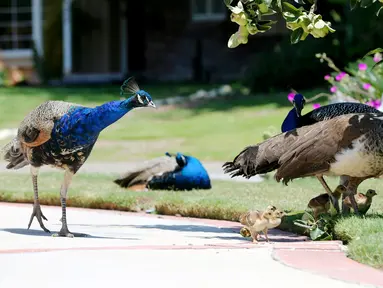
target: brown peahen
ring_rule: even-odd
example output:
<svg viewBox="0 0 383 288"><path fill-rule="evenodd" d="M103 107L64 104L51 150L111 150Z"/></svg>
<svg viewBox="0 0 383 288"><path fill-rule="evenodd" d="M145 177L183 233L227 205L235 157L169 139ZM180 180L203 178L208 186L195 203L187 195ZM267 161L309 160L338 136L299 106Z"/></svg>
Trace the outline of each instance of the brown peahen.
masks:
<svg viewBox="0 0 383 288"><path fill-rule="evenodd" d="M306 101L302 94L295 94L292 102L294 107L291 109L281 125L281 132L286 132L293 129L309 125L325 120L331 119L341 115L356 113L375 113L383 116L383 113L376 109L368 105L356 102L343 102L326 105L313 110L303 115L301 113L304 108ZM317 178L331 199L335 209L336 209L339 214L339 204L337 200L334 196L331 190L322 176ZM339 185L347 185L348 177L346 176L341 176ZM342 210L348 213L349 208L342 204ZM342 199L346 196L344 193Z"/></svg>
<svg viewBox="0 0 383 288"><path fill-rule="evenodd" d="M347 114L282 133L256 145L247 147L236 156L232 162L226 162L223 166L225 173L230 173L232 177L239 176L249 178L255 175L269 172L276 170L275 178L277 182L282 181L286 186L289 181L298 178L312 176L320 177L324 175L343 176L348 176L347 190L346 194L351 195L350 200L354 211L358 214L357 208L354 196L360 183L368 178L377 177L383 174L383 118L382 114L367 113L365 114Z"/></svg>
<svg viewBox="0 0 383 288"><path fill-rule="evenodd" d="M74 237L67 228L66 207L66 202L68 189L73 177L88 158L101 131L118 120L131 110L137 107L156 107L148 93L140 89L133 78L128 78L121 87L121 96L127 92L134 95L127 99L109 102L94 108L85 107L80 105L59 101L49 101L40 105L27 115L19 127L17 136L0 151L4 153L4 159L8 162L7 169L18 169L30 164L34 194L34 202L33 211L28 226L28 230L35 215L41 227L45 232L50 232L44 225L42 219L47 220L42 213L38 197L38 169L46 164L65 171L63 183L60 190L60 195L62 211L62 227L57 236Z"/></svg>

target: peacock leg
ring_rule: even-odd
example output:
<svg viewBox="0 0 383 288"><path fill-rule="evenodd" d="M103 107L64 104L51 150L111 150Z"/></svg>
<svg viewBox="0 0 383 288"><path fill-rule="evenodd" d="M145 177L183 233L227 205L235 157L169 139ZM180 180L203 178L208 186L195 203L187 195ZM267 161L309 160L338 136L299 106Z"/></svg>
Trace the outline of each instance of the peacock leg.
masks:
<svg viewBox="0 0 383 288"><path fill-rule="evenodd" d="M47 219L42 212L38 196L38 176L39 168L31 166L30 173L31 171L34 194L34 199L33 212L32 212L28 226L28 230L29 229L32 223L34 217L36 217L40 225L40 226L45 232L50 233L50 232L44 225L42 219L46 220L47 222Z"/></svg>
<svg viewBox="0 0 383 288"><path fill-rule="evenodd" d="M57 233L53 234L53 236L71 237L75 236L68 230L66 214L66 203L67 193L68 189L73 177L73 173L68 170L66 170L64 176L64 180L60 190L60 196L62 211L62 225L61 230Z"/></svg>
<svg viewBox="0 0 383 288"><path fill-rule="evenodd" d="M340 209L338 200L334 197L332 192L331 190L325 181L323 177L324 176L317 176L317 178L324 188L326 192L327 192L330 197L332 203L338 214L340 213Z"/></svg>
<svg viewBox="0 0 383 288"><path fill-rule="evenodd" d="M347 187L347 194L345 197L349 196L351 204L356 215L359 215L359 213L357 205L355 198L355 194L357 193L357 189L361 182L368 178L351 178L350 176L349 181ZM342 210L343 214L348 214L349 212L349 208L343 203L342 207L343 209Z"/></svg>

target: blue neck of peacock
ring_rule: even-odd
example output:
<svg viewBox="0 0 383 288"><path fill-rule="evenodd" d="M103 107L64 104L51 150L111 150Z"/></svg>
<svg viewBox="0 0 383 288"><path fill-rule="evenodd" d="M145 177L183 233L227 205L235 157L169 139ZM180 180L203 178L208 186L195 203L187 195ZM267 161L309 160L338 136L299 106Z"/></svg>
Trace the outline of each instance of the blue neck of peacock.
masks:
<svg viewBox="0 0 383 288"><path fill-rule="evenodd" d="M298 117L295 108L294 108L290 110L283 123L282 124L282 128L281 126L282 133L285 132L289 131L293 129L297 128L299 118L298 120Z"/></svg>
<svg viewBox="0 0 383 288"><path fill-rule="evenodd" d="M131 110L136 107L134 102L134 98L132 97L125 100L115 101L109 102L91 109L91 110L87 118L86 126L94 132L100 133L101 131L117 121L121 118L127 113Z"/></svg>

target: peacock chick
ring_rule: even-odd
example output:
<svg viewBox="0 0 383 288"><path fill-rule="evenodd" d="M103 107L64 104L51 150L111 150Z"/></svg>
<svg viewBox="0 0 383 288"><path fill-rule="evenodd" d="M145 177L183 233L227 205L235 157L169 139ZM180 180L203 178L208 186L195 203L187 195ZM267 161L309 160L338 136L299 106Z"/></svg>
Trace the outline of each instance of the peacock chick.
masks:
<svg viewBox="0 0 383 288"><path fill-rule="evenodd" d="M66 213L67 193L73 177L79 170L88 158L101 132L106 128L117 121L132 109L140 107L156 107L150 95L145 91L140 89L133 77L125 81L121 87L121 96L128 93L133 95L127 99L116 101L108 102L94 108L86 107L76 104L60 101L48 101L40 105L29 113L20 124L17 136L0 151L4 156L4 160L8 162L7 169L19 169L30 164L34 195L34 202L33 209L28 226L28 230L35 216L44 232L51 233L44 225L42 219L47 220L41 210L38 195L38 174L41 167L47 165L64 170L64 179L60 191L60 196L62 211L62 225L60 231L53 236L73 237L68 228Z"/></svg>
<svg viewBox="0 0 383 288"><path fill-rule="evenodd" d="M370 207L372 203L372 198L376 195L377 195L376 191L372 189L368 189L366 193L366 194L361 193L357 193L355 196L355 199L357 204L358 210L362 215L366 214ZM352 209L352 205L349 196L347 196L343 201L344 204L351 209Z"/></svg>
<svg viewBox="0 0 383 288"><path fill-rule="evenodd" d="M245 226L250 233L250 235L252 238L254 243L257 243L259 233L265 229L270 219L272 218L274 210L268 209L271 207L270 206L264 211L248 211L248 212L241 215L239 219L241 224ZM249 232L243 229L240 230L242 231L241 235L245 235Z"/></svg>
<svg viewBox="0 0 383 288"><path fill-rule="evenodd" d="M330 208L330 204L331 200L329 195L330 194L324 193L311 199L307 205L313 212L314 219L318 219L319 214L329 213L328 212ZM347 189L344 185L338 185L334 191L332 193L337 202L340 198L343 193L346 193Z"/></svg>
<svg viewBox="0 0 383 288"><path fill-rule="evenodd" d="M277 227L281 224L282 220L282 219L285 215L286 214L282 211L278 209L276 209L272 211L272 215L263 231L264 234L267 242L269 242L268 234L267 233L269 229L273 229Z"/></svg>

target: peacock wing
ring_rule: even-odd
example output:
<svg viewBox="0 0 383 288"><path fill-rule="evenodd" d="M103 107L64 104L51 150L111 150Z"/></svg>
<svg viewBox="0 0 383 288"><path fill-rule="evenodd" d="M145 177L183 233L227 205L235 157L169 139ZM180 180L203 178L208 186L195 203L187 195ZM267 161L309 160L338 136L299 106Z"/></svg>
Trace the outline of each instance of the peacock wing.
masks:
<svg viewBox="0 0 383 288"><path fill-rule="evenodd" d="M18 131L17 137L20 142L24 145L28 147L36 147L42 145L50 139L52 130L54 126L55 121L59 119L69 111L73 107L78 106L78 105L71 103L60 101L48 101L43 103L30 112L23 120L20 125Z"/></svg>
<svg viewBox="0 0 383 288"><path fill-rule="evenodd" d="M122 187L129 187L138 184L147 183L154 176L158 176L168 172L172 172L178 168L178 165L174 157L163 156L156 158L144 162L140 165L133 168L124 173L121 177L115 180L114 182Z"/></svg>
<svg viewBox="0 0 383 288"><path fill-rule="evenodd" d="M381 120L373 118L373 115L343 115L327 121L323 121L313 125L303 127L291 132L297 133L296 141L290 144L289 148L279 159L280 166L275 175L277 181L283 178L283 182L286 183L290 180L296 178L315 175L328 171L331 163L335 162L335 155L343 148L351 147L353 141L374 128L378 120L380 125Z"/></svg>

